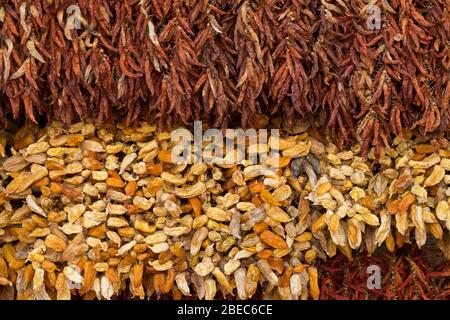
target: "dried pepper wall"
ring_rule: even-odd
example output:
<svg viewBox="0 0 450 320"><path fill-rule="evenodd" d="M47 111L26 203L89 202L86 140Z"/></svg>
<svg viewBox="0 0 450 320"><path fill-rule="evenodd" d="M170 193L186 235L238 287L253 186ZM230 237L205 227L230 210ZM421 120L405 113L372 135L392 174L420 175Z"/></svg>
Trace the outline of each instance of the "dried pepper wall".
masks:
<svg viewBox="0 0 450 320"><path fill-rule="evenodd" d="M224 0L135 0L113 1L8 0L0 2L0 176L0 298L50 298L77 296L107 298L167 295L178 298L189 296L213 298L218 290L225 296L236 293L239 298L266 296L278 298L420 298L449 299L449 224L450 24L450 2L446 0L285 0L246 1ZM170 130L193 124L194 120L202 120L207 127L279 128L285 133L286 162L281 175L292 194L283 199L287 187L268 183L259 176L246 177L243 165L227 171L210 167L204 171L217 185L208 188L207 197L238 195L252 210L243 210L243 220L223 210L206 216L210 200L196 195L194 200L180 200L173 186L191 187L191 181L166 158L171 145L166 141ZM261 238L266 248L242 263L237 274L222 272L224 264L235 271L236 262L225 254L201 267L214 267L214 275L190 276L200 259L197 254L211 249L190 249L169 241L170 247L142 240L163 227L154 221L148 206L152 197L158 202L169 199L178 207L175 214L167 209L178 224L193 224L189 218L178 221L180 213L210 221L207 230L194 227L182 236L224 240L229 238L225 228L236 228L255 217L262 218L248 229L250 243ZM80 224L93 196L112 205L126 216L119 227L101 220L94 230ZM362 288L365 266L377 262L392 276L383 278L384 291L369 292ZM364 217L329 215L335 208L326 201L341 203L341 197L329 193L334 189ZM423 245L432 238L444 261L439 264L426 264L424 255L434 250ZM263 219L256 207L263 204L284 209L274 209L277 223ZM86 253L97 244L97 240L113 247L106 253ZM84 279L81 290L64 287L64 279ZM290 232L299 243L292 252L285 248ZM76 262L79 272L68 262L75 252L87 254ZM379 25L372 29L373 8L379 9ZM163 269L170 261L186 273ZM391 254L370 256L380 245ZM298 234L289 226L291 216L303 232ZM412 243L423 249L401 249L405 243ZM119 262L112 257L119 250L125 258ZM251 289L241 287L243 279L250 279ZM150 185L132 183L135 175ZM46 255L36 249L42 244L50 251ZM157 246L157 252L147 252L146 245ZM87 238L74 236L81 227ZM242 186L236 177L235 170L243 175ZM31 251L33 264L24 262ZM92 212L104 212L101 203ZM156 189L170 193L161 198ZM38 238L34 248L26 246ZM336 272L345 258L345 267ZM342 281L346 288L335 288Z"/></svg>
<svg viewBox="0 0 450 320"><path fill-rule="evenodd" d="M413 0L371 1L381 9L381 25L379 30L367 29L369 4L362 0L342 1L183 1L179 0L127 1L4 1L0 9L1 37L0 81L1 117L26 118L35 123L39 117L61 120L67 124L90 116L101 123L120 118L129 124L139 120L158 119L164 126L176 120L186 123L202 118L217 126L225 126L237 117L245 127L255 125L261 114L281 114L289 125L300 117L326 129L340 145L356 137L362 139L364 150L368 145L381 146L388 143L391 134L400 134L404 128L417 128L423 133L444 133L449 127L450 71L449 35L450 31L450 4L444 0L417 1ZM76 5L80 12L68 14L71 5ZM70 19L77 16L78 26Z"/></svg>

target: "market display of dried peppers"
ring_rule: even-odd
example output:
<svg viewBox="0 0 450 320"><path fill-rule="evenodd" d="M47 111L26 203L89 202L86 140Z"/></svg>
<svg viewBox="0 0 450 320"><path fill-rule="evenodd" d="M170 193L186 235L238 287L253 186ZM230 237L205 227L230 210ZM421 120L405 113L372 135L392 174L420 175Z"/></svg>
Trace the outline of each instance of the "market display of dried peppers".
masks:
<svg viewBox="0 0 450 320"><path fill-rule="evenodd" d="M201 299L232 296L241 299L253 298L259 287L263 298L304 299L330 295L332 280L325 276L320 290L319 279L320 263L340 253L352 262L354 252L371 255L382 249L394 254L411 243L421 248L432 243L447 265L450 257L450 146L449 140L417 136L411 132L394 139L392 148L384 148L378 160L372 147L366 160L361 157L362 148L358 144L342 152L332 143L323 144L316 133L305 126L294 134L283 131L276 144L281 153L276 170L271 170L272 157L263 164L252 164L246 159L232 164L215 162L174 163L173 151L179 143L172 140L170 132L158 132L156 126L144 122L136 127L97 128L91 123L77 123L66 129L62 123L55 122L42 129L28 124L14 134L4 130L2 151L10 153L1 162L0 265L0 280L3 296L21 299L70 299L74 294L89 299L110 299L124 292L134 297L171 295L178 299L194 295ZM247 150L267 149L267 145L248 143ZM379 268L391 260L373 258ZM361 267L350 264L344 270L363 271ZM405 271L394 269L394 278L405 276ZM237 150L230 150L223 158L229 159L235 156ZM417 270L418 276L410 281L426 281ZM331 262L323 271L339 268ZM384 296L392 297L389 282ZM410 264L413 258L404 257Z"/></svg>
<svg viewBox="0 0 450 320"><path fill-rule="evenodd" d="M217 126L225 126L237 117L245 128L254 126L259 114L281 114L288 125L301 116L326 129L339 145L357 137L361 139L364 152L370 144L379 148L387 144L392 134L401 134L403 129L417 128L423 133L443 133L449 129L450 69L450 3L445 0L337 1L314 0L296 1L184 1L180 0L74 1L43 0L21 1L3 1L0 7L1 40L0 45L0 116L17 119L25 117L34 123L39 117L60 120L68 124L91 117L101 123L119 118L130 124L140 120L158 119L160 126L180 121L186 123L202 118ZM366 26L370 16L369 5L378 5L381 12L380 29L371 30Z"/></svg>
<svg viewBox="0 0 450 320"><path fill-rule="evenodd" d="M450 300L450 266L445 258L431 248L426 254L414 248L409 247L402 254L390 255L385 253L375 256L359 255L349 263L346 258L341 255L329 260L319 268L323 273L321 277L321 299L339 299L346 300L350 299L427 300ZM379 289L369 289L367 285L367 268L371 265L378 265L384 275Z"/></svg>
<svg viewBox="0 0 450 320"><path fill-rule="evenodd" d="M6 0L0 2L0 299L287 299L450 299L450 256L450 2L446 0L261 0L130 0L118 1ZM243 140L244 155L258 154L266 150L278 149L281 158L259 158L259 164L239 159L239 151L220 150L231 163L211 162L175 163L173 134L182 129L185 136L195 135L194 121L202 121L202 128L224 133L234 129L278 129L282 135L257 142ZM368 283L373 268L381 273L376 289ZM205 148L206 144L193 142L188 149Z"/></svg>

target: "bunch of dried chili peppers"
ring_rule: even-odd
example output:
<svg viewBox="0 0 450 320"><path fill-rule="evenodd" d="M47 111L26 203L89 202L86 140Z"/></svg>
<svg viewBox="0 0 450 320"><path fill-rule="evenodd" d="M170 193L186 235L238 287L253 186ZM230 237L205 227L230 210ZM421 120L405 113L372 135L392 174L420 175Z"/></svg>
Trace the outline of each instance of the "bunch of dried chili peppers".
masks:
<svg viewBox="0 0 450 320"><path fill-rule="evenodd" d="M0 3L0 118L26 119L32 122L57 119L69 124L79 119L94 118L99 124L119 120L130 124L138 120L158 119L160 127L180 122L189 123L196 119L201 119L221 128L236 120L244 127L256 126L261 114L279 114L291 125L300 117L326 130L340 146L356 138L360 139L364 151L374 145L378 154L393 134L401 134L403 129L417 128L423 133L445 134L449 127L450 71L450 3L445 0L380 0L368 2L361 0L287 0L256 1L244 0L128 0L124 1L94 0L65 1L59 0L7 0Z"/></svg>
<svg viewBox="0 0 450 320"><path fill-rule="evenodd" d="M180 123L188 124L200 119L216 127L224 127L237 122L245 128L265 126L268 118L281 118L284 126L294 126L301 120L328 133L340 147L358 138L364 156L372 146L378 156L394 135L401 135L404 130L414 129L423 134L448 135L450 122L450 2L446 0L278 0L77 0L6 0L0 2L0 126L6 126L8 120L38 123L60 120L67 124L93 118L99 126L121 121L130 126L142 120L158 123L158 128L167 128ZM379 253L369 256L364 252L355 255L351 261L341 254L321 264L321 299L450 299L450 268L448 260L432 261L426 257L431 251L407 247L394 254ZM380 266L382 277L380 290L367 287L367 268L372 265Z"/></svg>
<svg viewBox="0 0 450 320"><path fill-rule="evenodd" d="M350 262L344 255L339 255L325 262L319 269L321 273L321 299L348 300L368 299L403 300L450 300L450 265L447 259L430 247L422 251L413 246L409 246L400 252L393 253L378 253L370 257L365 253L358 253ZM381 276L379 288L373 286L374 282L370 280L371 275L376 275L373 266L377 267Z"/></svg>

